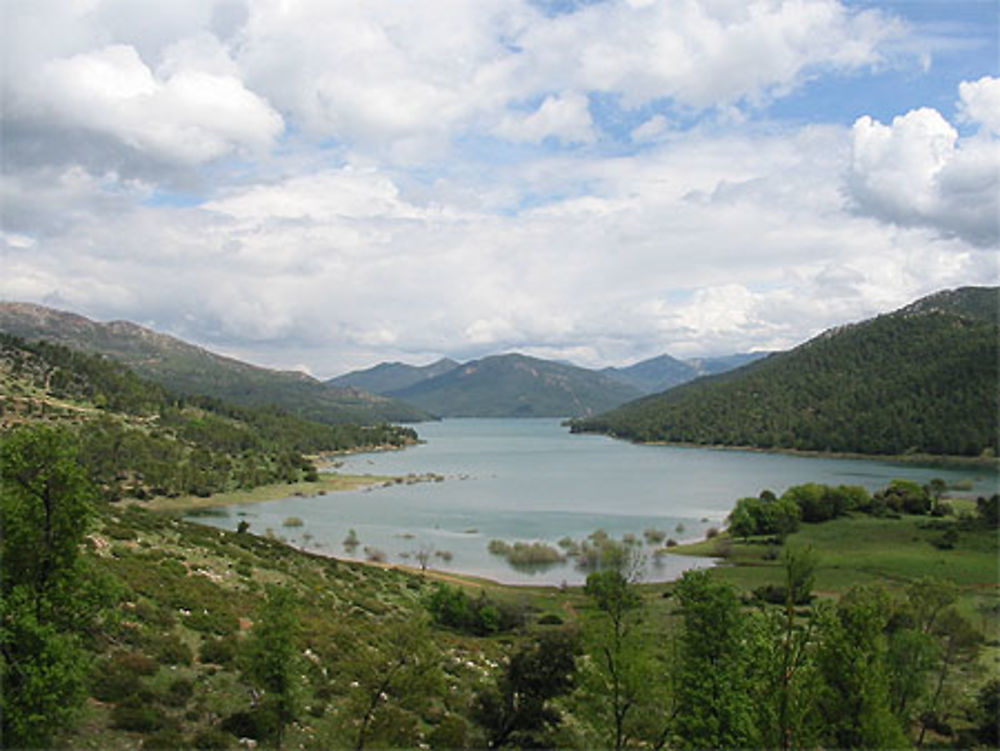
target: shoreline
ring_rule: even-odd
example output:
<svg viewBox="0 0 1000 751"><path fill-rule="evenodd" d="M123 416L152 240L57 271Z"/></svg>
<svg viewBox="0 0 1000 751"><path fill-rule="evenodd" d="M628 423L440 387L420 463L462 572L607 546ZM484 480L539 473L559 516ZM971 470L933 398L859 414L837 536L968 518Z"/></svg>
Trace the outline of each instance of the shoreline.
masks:
<svg viewBox="0 0 1000 751"><path fill-rule="evenodd" d="M161 496L148 501L130 500L129 504L157 512L180 512L281 500L290 497L314 498L333 493L379 486L394 481L395 477L384 475L348 475L329 472L319 473L319 481L313 482L277 483L219 493L206 497L187 495L172 498Z"/></svg>
<svg viewBox="0 0 1000 751"><path fill-rule="evenodd" d="M878 461L892 463L946 467L982 468L1000 472L1000 458L979 456L940 455L915 453L911 454L871 454L785 448L766 448L754 446L741 446L722 444L705 444L675 441L642 441L597 431L580 431L580 435L602 435L641 446L664 446L684 448L771 454L828 459L848 459Z"/></svg>

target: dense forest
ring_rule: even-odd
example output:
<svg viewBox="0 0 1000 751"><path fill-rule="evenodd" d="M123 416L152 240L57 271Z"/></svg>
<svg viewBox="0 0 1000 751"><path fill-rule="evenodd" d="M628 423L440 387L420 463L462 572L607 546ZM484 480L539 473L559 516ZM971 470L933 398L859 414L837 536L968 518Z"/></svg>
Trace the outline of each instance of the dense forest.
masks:
<svg viewBox="0 0 1000 751"><path fill-rule="evenodd" d="M796 545L794 530L743 529L744 548L768 549L779 584L759 592L741 591L707 571L689 572L672 584L639 586L637 546L608 540L600 567L582 589L542 592L436 582L429 576L364 566L299 551L272 537L203 527L131 506L102 501L70 428L35 424L12 428L0 441L3 572L0 578L0 637L3 747L233 748L256 744L269 748L647 748L651 749L989 747L997 745L1000 683L980 662L985 642L952 581L921 576L893 586L851 585L839 598L819 597L814 584L821 561L810 548ZM906 515L908 493L928 499L920 515L953 529L965 555L996 536L997 498L980 500L975 513L955 516L935 503L933 486L887 488L880 503L845 489L799 488L785 500L761 493L761 506L790 505L804 528L834 524L844 514Z"/></svg>
<svg viewBox="0 0 1000 751"><path fill-rule="evenodd" d="M777 354L730 373L701 379L591 418L574 421L572 429L579 432L601 432L633 440L891 455L910 453L969 456L997 455L998 329L996 318L978 314L997 307L996 288L951 295L949 306L918 303L893 314L828 332L791 351Z"/></svg>
<svg viewBox="0 0 1000 751"><path fill-rule="evenodd" d="M36 420L74 425L80 446L80 457L108 498L190 494L205 496L234 488L249 488L269 483L316 479L316 468L304 455L330 451L403 445L416 439L413 429L390 425L325 425L293 416L276 407L251 408L227 404L216 398L181 396L142 378L115 361L43 342L29 342L7 335L0 335L0 418L5 426Z"/></svg>

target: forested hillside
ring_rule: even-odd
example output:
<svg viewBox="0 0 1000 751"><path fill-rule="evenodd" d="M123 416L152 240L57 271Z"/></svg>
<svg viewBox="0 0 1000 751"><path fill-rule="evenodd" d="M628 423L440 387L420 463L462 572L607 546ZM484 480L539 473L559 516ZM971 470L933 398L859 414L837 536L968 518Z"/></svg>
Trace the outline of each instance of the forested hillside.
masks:
<svg viewBox="0 0 1000 751"><path fill-rule="evenodd" d="M0 303L0 331L31 340L46 340L86 352L105 355L121 362L140 375L163 385L177 393L212 396L236 404L255 407L276 406L307 419L333 424L345 423L376 424L382 422L412 422L430 418L426 412L392 399L353 388L341 388L322 383L303 373L271 370L221 356L177 339L125 321L98 323L81 316L27 303Z"/></svg>
<svg viewBox="0 0 1000 751"><path fill-rule="evenodd" d="M962 456L995 455L998 449L997 417L998 363L997 288L973 288L936 295L889 315L830 331L789 352L782 353L722 375L700 379L655 396L644 398L602 415L574 422L574 432L602 432L633 440L893 455L913 452Z"/></svg>
<svg viewBox="0 0 1000 751"><path fill-rule="evenodd" d="M158 384L145 380L115 361L44 342L29 342L7 335L0 335L0 427L5 428L30 421L71 425L79 435L82 457L107 498L188 494L205 495L234 488L249 488L268 483L315 479L316 470L304 455L318 452L402 444L416 439L413 430L396 426L327 425L306 420L273 408L240 407L209 397L177 396Z"/></svg>

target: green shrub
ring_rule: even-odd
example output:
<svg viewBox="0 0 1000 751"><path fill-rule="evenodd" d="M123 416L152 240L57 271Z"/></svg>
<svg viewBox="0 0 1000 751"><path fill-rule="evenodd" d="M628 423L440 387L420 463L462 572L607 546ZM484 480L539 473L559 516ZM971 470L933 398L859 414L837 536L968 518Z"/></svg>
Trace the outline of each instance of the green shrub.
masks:
<svg viewBox="0 0 1000 751"><path fill-rule="evenodd" d="M142 687L141 677L156 674L159 665L153 660L140 652L119 652L108 659L97 662L91 678L91 693L96 699L107 702L118 702L135 695Z"/></svg>
<svg viewBox="0 0 1000 751"><path fill-rule="evenodd" d="M215 751L231 748L231 736L225 732L217 728L208 728L199 731L192 739L191 744L192 747L203 751Z"/></svg>
<svg viewBox="0 0 1000 751"><path fill-rule="evenodd" d="M478 598L473 598L457 587L452 588L444 583L435 587L426 604L432 618L437 624L475 635L482 636L511 630L523 624L525 619L523 611L518 607L504 603L497 603L481 592Z"/></svg>
<svg viewBox="0 0 1000 751"><path fill-rule="evenodd" d="M147 648L158 662L165 665L190 665L193 659L192 649L176 634L170 633L150 637L147 642Z"/></svg>
<svg viewBox="0 0 1000 751"><path fill-rule="evenodd" d="M177 730L168 728L156 732L143 739L142 748L159 751L175 751L186 746L182 736Z"/></svg>
<svg viewBox="0 0 1000 751"><path fill-rule="evenodd" d="M191 679L185 678L175 678L168 686L166 691L163 696L163 701L167 706L176 707L184 707L194 694L194 683Z"/></svg>
<svg viewBox="0 0 1000 751"><path fill-rule="evenodd" d="M199 649L199 662L216 664L226 667L231 667L235 662L238 651L237 638L233 635L221 638L208 637L203 640Z"/></svg>
<svg viewBox="0 0 1000 751"><path fill-rule="evenodd" d="M167 728L169 723L168 719L162 710L135 697L117 705L113 709L111 715L113 727L123 730L144 733L149 733Z"/></svg>

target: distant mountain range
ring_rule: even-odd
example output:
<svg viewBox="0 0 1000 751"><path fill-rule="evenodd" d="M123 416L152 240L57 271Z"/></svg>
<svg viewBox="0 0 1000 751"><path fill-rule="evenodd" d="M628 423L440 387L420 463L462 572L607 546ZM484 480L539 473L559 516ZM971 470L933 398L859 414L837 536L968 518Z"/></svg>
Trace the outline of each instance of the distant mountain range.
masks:
<svg viewBox="0 0 1000 751"><path fill-rule="evenodd" d="M633 387L592 370L518 354L508 354L488 357L462 364L442 374L421 380L401 389L389 392L392 396L444 417L569 417L586 415L609 409L639 396L641 392Z"/></svg>
<svg viewBox="0 0 1000 751"><path fill-rule="evenodd" d="M518 354L497 355L461 364L449 359L443 359L426 366L415 366L397 362L379 364L371 368L351 372L328 381L331 385L356 387L411 403L442 417L467 416L491 417L544 416L582 416L608 409L645 394L662 391L705 374L725 371L763 357L765 352L684 361L664 355L621 368L608 368L598 371Z"/></svg>
<svg viewBox="0 0 1000 751"><path fill-rule="evenodd" d="M997 426L998 400L998 317L1000 313L1000 287L969 287L930 295L891 314L832 329L788 352L778 353L723 374L705 377L573 424L574 431L605 433L632 440L882 454L996 455L1000 448Z"/></svg>
<svg viewBox="0 0 1000 751"><path fill-rule="evenodd" d="M767 356L766 351L758 353L743 353L720 357L680 360L665 354L622 368L606 368L600 372L633 386L645 394L659 393L702 376L726 372Z"/></svg>
<svg viewBox="0 0 1000 751"><path fill-rule="evenodd" d="M382 363L370 368L352 372L327 380L328 385L340 387L357 388L377 394L387 394L407 388L425 380L444 374L459 366L459 362L444 358L425 366L415 366L399 362Z"/></svg>
<svg viewBox="0 0 1000 751"><path fill-rule="evenodd" d="M142 376L159 383L178 393L211 396L246 406L276 405L298 416L330 424L352 423L411 422L430 419L428 412L394 399L355 388L335 387L298 372L270 370L216 354L180 340L125 321L102 323L77 315L33 304L8 302L0 304L0 331L29 340L45 340L85 352L104 355L124 364Z"/></svg>

